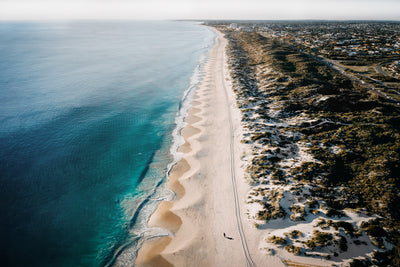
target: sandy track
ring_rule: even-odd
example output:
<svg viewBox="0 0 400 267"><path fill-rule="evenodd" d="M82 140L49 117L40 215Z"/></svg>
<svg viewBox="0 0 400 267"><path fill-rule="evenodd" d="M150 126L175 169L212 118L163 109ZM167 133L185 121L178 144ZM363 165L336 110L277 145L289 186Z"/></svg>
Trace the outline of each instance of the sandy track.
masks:
<svg viewBox="0 0 400 267"><path fill-rule="evenodd" d="M206 74L199 89L195 93L192 102L192 107L185 121L187 125L181 133L187 142L179 148L184 154L182 160L174 167L169 178L169 187L176 192L177 198L171 202L162 202L149 220L149 227L161 227L171 231L171 237L158 238L145 243L139 251L135 264L141 266L283 266L278 258L263 255L258 249L260 234L245 218L244 202L246 194L249 189L243 178L240 157L242 152L240 144L241 132L239 112L236 108L233 93L227 80L225 60L225 49L227 41L220 35L207 63L204 70Z"/></svg>

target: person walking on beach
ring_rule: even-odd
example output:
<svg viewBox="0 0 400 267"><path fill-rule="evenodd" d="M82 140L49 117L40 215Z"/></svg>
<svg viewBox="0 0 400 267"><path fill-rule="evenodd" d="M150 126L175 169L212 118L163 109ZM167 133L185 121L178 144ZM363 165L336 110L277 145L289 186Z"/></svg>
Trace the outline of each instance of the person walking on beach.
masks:
<svg viewBox="0 0 400 267"><path fill-rule="evenodd" d="M233 238L228 236L224 233L223 234L224 238L231 240L233 240Z"/></svg>

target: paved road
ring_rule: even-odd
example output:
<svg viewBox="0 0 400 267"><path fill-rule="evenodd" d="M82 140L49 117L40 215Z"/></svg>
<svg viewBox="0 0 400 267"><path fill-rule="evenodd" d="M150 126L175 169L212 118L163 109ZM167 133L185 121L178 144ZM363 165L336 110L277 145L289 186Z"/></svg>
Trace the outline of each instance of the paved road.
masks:
<svg viewBox="0 0 400 267"><path fill-rule="evenodd" d="M377 72L383 75L388 77L392 77L392 76L382 69L382 65L384 65L392 62L394 61L386 61L384 62L383 62L374 66L374 68L376 71Z"/></svg>
<svg viewBox="0 0 400 267"><path fill-rule="evenodd" d="M304 52L303 53L308 55L326 65L334 69L343 75L354 81L362 84L368 88L369 89L380 95L390 101L395 103L396 105L400 106L400 102L399 102L395 99L389 96L388 95L377 88L370 83L364 81L354 75L351 74L345 71L343 66L342 66L335 61L334 60L330 60L320 56L314 56ZM359 74L359 76L367 80L371 80L371 81L380 85L388 89L386 85L382 82L375 79L369 77L365 75Z"/></svg>

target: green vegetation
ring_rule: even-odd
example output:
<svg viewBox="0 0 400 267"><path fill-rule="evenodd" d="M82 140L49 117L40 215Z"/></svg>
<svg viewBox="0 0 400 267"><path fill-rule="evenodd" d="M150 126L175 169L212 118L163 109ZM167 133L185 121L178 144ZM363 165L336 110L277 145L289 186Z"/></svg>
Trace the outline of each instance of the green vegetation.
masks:
<svg viewBox="0 0 400 267"><path fill-rule="evenodd" d="M343 221L336 221L321 219L320 218L315 226L315 227L319 227L322 229L328 229L331 227L332 227L336 230L342 230L348 235L353 238L358 236L359 234L356 228L351 223Z"/></svg>
<svg viewBox="0 0 400 267"><path fill-rule="evenodd" d="M386 232L382 226L382 224L379 219L375 219L373 220L369 220L371 221L361 223L360 228L361 229L367 233L371 239L372 243L376 246L383 249L385 248L383 241L383 238L388 237L388 233Z"/></svg>
<svg viewBox="0 0 400 267"><path fill-rule="evenodd" d="M276 116L280 119L288 119L302 114L310 120L286 129L275 128L274 130L251 132L250 141L256 141L269 146L268 151L260 151L260 156L254 158L248 170L255 183L261 178L272 174L272 178L284 183L291 179L312 184L311 196L325 201L328 207L327 216L340 217L344 216L343 208L366 208L369 212L381 215L384 219L381 224L394 230L393 235L399 235L398 231L400 223L400 132L400 112L398 107L367 88L352 81L287 44L277 39L267 38L256 33L240 32L228 32L231 73L234 82L234 87L242 106L258 101L279 102L281 107ZM291 133L300 132L301 140L309 144L308 152L314 156L317 162L307 162L284 173L276 165L295 152L297 139ZM257 113L268 117L269 108L260 104ZM263 67L273 71L262 72Z"/></svg>
<svg viewBox="0 0 400 267"><path fill-rule="evenodd" d="M347 245L347 241L345 237L344 236L340 236L338 243L339 249L342 251L347 251L348 247Z"/></svg>
<svg viewBox="0 0 400 267"><path fill-rule="evenodd" d="M286 216L286 212L285 211L280 205L279 201L282 199L283 195L279 191L275 190L270 190L267 194L263 192L260 193L264 195L264 201L258 201L261 206L262 204L263 208L263 209L258 212L257 215L257 219L260 220L268 221L272 219L282 218Z"/></svg>
<svg viewBox="0 0 400 267"><path fill-rule="evenodd" d="M349 264L349 267L363 267L372 266L372 265L371 261L365 258L363 259L356 259L352 260Z"/></svg>
<svg viewBox="0 0 400 267"><path fill-rule="evenodd" d="M294 221L303 221L305 220L306 212L303 206L295 205L293 205L289 207L290 211L291 211L294 213L290 215L290 219Z"/></svg>
<svg viewBox="0 0 400 267"><path fill-rule="evenodd" d="M314 209L318 207L319 205L317 200L310 200L306 202L305 205L307 205L310 209Z"/></svg>
<svg viewBox="0 0 400 267"><path fill-rule="evenodd" d="M392 250L384 252L376 251L373 256L373 263L378 266L400 266L400 244L396 245Z"/></svg>
<svg viewBox="0 0 400 267"><path fill-rule="evenodd" d="M266 195L260 203L264 208L257 213L257 218L266 221L286 216L287 211L293 220L303 219L307 212L317 214L322 211L333 220L322 220L318 223L321 229L333 228L337 231L342 231L346 234L334 237L331 233L315 231L313 237L302 244L312 250L336 243L342 252L348 249L347 239L351 238L355 244L364 244L358 238L365 231L374 244L383 249L385 241L395 244L400 244L400 108L391 101L362 84L353 81L278 38L268 38L257 33L229 30L225 32L229 41L228 52L230 72L239 107L243 114L243 124L248 131L242 143L258 145L247 170L252 185L268 183L273 186L284 185L290 188L293 198L304 204L291 206L288 210L283 209L279 203L282 198L282 192ZM375 214L381 216L379 222L371 221L360 226L360 231L352 223L344 221L332 221L346 217L345 209L351 209L369 215ZM305 151L314 157L292 167L281 167L287 162L297 158ZM369 66L368 58L359 61L355 58L350 62L346 61L347 65ZM299 184L306 184L308 188L306 194L299 189L291 190ZM355 67L347 70L355 75L364 69ZM288 245L286 250L295 251L294 246ZM391 255L399 248L395 245ZM381 80L386 78L380 77L373 77Z"/></svg>
<svg viewBox="0 0 400 267"><path fill-rule="evenodd" d="M343 221L334 222L330 220L329 219L328 224L333 225L331 226L335 228L335 230L343 230L344 232L352 237L356 237L357 235L356 230L351 223L350 223Z"/></svg>
<svg viewBox="0 0 400 267"><path fill-rule="evenodd" d="M381 74L373 74L375 75L371 75L371 78L384 82L400 82L400 80L397 79L392 77L385 76Z"/></svg>
<svg viewBox="0 0 400 267"><path fill-rule="evenodd" d="M288 245L286 246L285 247L285 251L286 249L289 253L293 253L295 255L300 255L301 253L301 248L293 245Z"/></svg>
<svg viewBox="0 0 400 267"><path fill-rule="evenodd" d="M287 235L291 238L294 239L296 239L303 236L303 233L301 231L297 230L294 230L292 231Z"/></svg>
<svg viewBox="0 0 400 267"><path fill-rule="evenodd" d="M338 218L342 217L346 217L345 213L343 211L339 211L335 209L331 208L330 207L326 213L326 216L331 217L338 217Z"/></svg>
<svg viewBox="0 0 400 267"><path fill-rule="evenodd" d="M260 210L257 215L257 219L261 220L268 221L272 219L282 218L286 216L286 212L279 206L280 207L270 205L267 203L265 203L263 209L264 210Z"/></svg>
<svg viewBox="0 0 400 267"><path fill-rule="evenodd" d="M333 240L333 237L331 233L321 232L317 230L314 230L312 238L306 241L305 244L309 249L313 250L313 249L321 247L325 247L331 245Z"/></svg>
<svg viewBox="0 0 400 267"><path fill-rule="evenodd" d="M270 243L278 245L284 245L288 242L287 241L285 238L273 235L273 236L268 237L266 241L269 243Z"/></svg>
<svg viewBox="0 0 400 267"><path fill-rule="evenodd" d="M380 226L379 220L371 220L368 222L362 222L360 226L360 228L366 232L369 236L377 238L387 236L387 232Z"/></svg>

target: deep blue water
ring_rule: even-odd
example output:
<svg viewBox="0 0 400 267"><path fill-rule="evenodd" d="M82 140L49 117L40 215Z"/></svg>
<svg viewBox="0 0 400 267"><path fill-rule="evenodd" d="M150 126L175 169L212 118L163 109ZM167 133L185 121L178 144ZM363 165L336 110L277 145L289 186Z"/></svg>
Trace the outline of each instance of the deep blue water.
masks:
<svg viewBox="0 0 400 267"><path fill-rule="evenodd" d="M164 180L168 165L172 159L169 151L172 141L171 133L176 126L174 120L184 93L191 85L191 78L202 57L206 55L215 35L206 27L186 22L0 22L0 257L0 266L101 266L110 263L121 248L133 244L143 229L133 229L140 226L138 216L150 202L146 200L149 196L154 198L156 187Z"/></svg>

